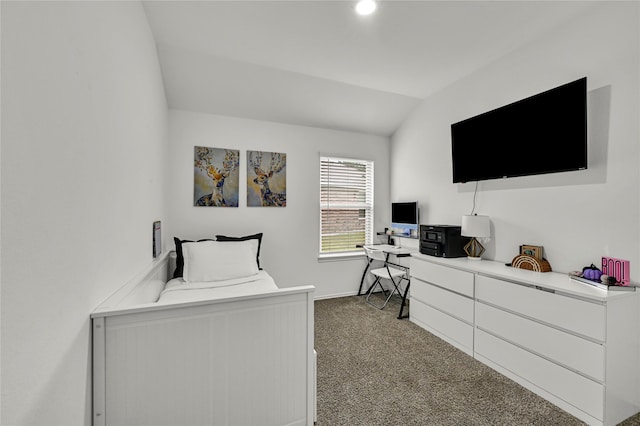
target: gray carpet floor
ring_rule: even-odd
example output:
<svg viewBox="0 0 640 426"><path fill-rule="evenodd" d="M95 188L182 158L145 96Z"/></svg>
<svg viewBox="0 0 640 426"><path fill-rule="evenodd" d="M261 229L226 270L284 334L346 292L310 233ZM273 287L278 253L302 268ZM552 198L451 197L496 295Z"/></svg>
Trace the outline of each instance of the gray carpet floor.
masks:
<svg viewBox="0 0 640 426"><path fill-rule="evenodd" d="M315 347L318 355L317 374L317 426L368 425L584 425L581 421L409 321L397 319L399 305L391 303L381 311L365 303L363 295L321 300L315 301ZM640 426L640 416L636 415L621 424L625 426Z"/></svg>

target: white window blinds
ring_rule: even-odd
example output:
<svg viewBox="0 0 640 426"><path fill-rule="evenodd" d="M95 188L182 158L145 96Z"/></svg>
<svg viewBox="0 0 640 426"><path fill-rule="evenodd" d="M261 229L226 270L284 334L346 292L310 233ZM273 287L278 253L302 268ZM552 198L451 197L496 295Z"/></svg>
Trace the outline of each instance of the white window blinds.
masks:
<svg viewBox="0 0 640 426"><path fill-rule="evenodd" d="M371 161L321 156L320 161L320 254L342 253L352 251L362 251L358 246L371 243L373 239L373 189L374 163Z"/></svg>

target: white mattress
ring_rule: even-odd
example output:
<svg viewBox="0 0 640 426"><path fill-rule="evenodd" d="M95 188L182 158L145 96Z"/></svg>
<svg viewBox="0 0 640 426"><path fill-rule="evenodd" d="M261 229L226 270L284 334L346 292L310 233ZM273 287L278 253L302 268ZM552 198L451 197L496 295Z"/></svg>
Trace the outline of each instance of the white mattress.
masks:
<svg viewBox="0 0 640 426"><path fill-rule="evenodd" d="M175 278L166 283L164 290L161 292L157 303L163 304L189 302L203 300L208 300L231 297L244 296L263 293L268 293L278 289L272 277L265 270L260 270L257 274L250 276L222 281L191 283L187 283L181 278Z"/></svg>

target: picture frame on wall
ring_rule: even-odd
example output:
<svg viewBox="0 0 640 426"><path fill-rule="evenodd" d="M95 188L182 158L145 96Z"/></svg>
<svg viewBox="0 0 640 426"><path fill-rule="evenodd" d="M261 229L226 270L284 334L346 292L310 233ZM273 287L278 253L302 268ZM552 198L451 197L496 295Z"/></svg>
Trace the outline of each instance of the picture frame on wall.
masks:
<svg viewBox="0 0 640 426"><path fill-rule="evenodd" d="M259 151L253 151L247 150L247 206L270 207L286 207L287 199L286 173L287 157L286 153Z"/></svg>
<svg viewBox="0 0 640 426"><path fill-rule="evenodd" d="M153 246L152 253L154 258L158 257L162 251L161 228L161 221L154 221L153 224L153 236L152 238L153 242Z"/></svg>
<svg viewBox="0 0 640 426"><path fill-rule="evenodd" d="M534 257L539 260L543 260L543 246L525 245L521 245L520 248L520 254L523 255L529 255Z"/></svg>
<svg viewBox="0 0 640 426"><path fill-rule="evenodd" d="M238 207L239 193L239 150L194 146L194 206L219 207Z"/></svg>

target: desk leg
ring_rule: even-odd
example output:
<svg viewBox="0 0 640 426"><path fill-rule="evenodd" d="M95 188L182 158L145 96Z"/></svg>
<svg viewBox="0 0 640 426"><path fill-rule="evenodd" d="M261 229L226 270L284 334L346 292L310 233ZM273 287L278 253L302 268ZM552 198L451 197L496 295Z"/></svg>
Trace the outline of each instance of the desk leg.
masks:
<svg viewBox="0 0 640 426"><path fill-rule="evenodd" d="M407 283L402 299L401 305L398 317L396 318L401 319L408 318L409 314L403 316L403 312L406 304L407 295L409 290L410 284L410 279Z"/></svg>
<svg viewBox="0 0 640 426"><path fill-rule="evenodd" d="M366 265L362 275L360 284L359 289L357 294L358 296L362 295L362 287L364 283L365 278L369 269L371 262L372 262L371 259L367 259L367 265Z"/></svg>

